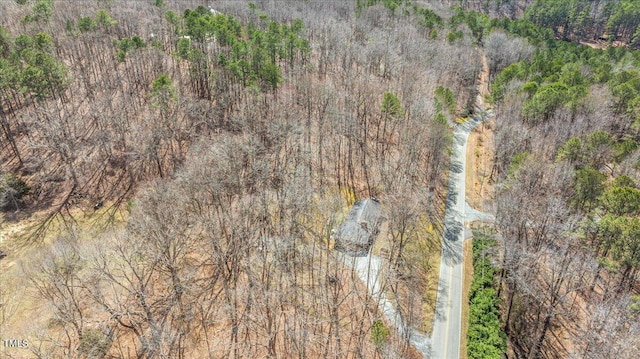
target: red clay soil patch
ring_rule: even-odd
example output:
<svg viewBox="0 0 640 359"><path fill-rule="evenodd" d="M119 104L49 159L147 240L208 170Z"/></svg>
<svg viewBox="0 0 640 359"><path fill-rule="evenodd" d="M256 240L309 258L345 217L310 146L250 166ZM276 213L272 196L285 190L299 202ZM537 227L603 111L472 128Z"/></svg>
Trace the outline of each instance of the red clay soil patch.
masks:
<svg viewBox="0 0 640 359"><path fill-rule="evenodd" d="M494 147L494 135L495 121L492 119L479 125L470 135L468 140L467 161L467 177L466 181L467 193L467 199L470 205L477 210L484 211L488 210L493 199L493 183L490 178L493 165Z"/></svg>

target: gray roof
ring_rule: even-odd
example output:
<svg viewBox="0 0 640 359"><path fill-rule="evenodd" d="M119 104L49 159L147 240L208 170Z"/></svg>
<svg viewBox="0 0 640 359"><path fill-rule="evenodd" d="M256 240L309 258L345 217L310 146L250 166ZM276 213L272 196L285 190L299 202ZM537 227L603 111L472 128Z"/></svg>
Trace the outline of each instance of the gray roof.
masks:
<svg viewBox="0 0 640 359"><path fill-rule="evenodd" d="M332 237L336 240L336 250L347 252L353 255L366 255L369 249L378 233L380 224L383 220L382 212L380 204L377 199L366 199L355 202L346 219L337 229Z"/></svg>

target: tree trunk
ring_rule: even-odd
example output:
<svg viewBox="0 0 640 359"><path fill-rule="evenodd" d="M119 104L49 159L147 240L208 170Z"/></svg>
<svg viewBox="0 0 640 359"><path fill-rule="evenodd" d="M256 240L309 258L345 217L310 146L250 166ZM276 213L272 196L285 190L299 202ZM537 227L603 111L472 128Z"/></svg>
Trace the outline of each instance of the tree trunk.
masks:
<svg viewBox="0 0 640 359"><path fill-rule="evenodd" d="M552 316L547 314L545 318L542 330L539 336L529 354L527 357L529 359L534 359L539 358L540 349L545 339L546 335L547 332L550 326L550 324Z"/></svg>

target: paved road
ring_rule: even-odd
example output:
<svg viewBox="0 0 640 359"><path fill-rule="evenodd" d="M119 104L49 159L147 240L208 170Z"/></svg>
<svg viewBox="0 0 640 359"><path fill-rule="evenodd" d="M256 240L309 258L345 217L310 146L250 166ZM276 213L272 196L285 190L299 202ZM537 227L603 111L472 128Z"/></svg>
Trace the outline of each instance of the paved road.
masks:
<svg viewBox="0 0 640 359"><path fill-rule="evenodd" d="M468 122L456 126L454 133L453 153L451 159L449 186L445 216L445 225L436 308L432 338L431 358L453 359L460 357L462 291L463 287L463 250L462 245L465 238L464 222L468 206L465 199L466 154L468 134L487 117L488 113L480 111L478 115ZM479 212L468 211L470 215L477 216Z"/></svg>

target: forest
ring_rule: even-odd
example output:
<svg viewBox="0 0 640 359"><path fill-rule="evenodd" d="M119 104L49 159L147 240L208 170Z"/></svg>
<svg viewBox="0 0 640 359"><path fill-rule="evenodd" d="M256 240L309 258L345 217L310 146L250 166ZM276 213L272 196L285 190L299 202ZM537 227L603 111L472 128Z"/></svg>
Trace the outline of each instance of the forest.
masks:
<svg viewBox="0 0 640 359"><path fill-rule="evenodd" d="M1 354L8 358L421 358L421 352L389 322L365 284L334 250L333 233L357 199L379 198L386 218L371 252L384 259L382 288L408 326L430 335L434 322L454 127L474 114L478 97L492 109L492 118L475 131L477 145L467 156L490 162L486 175L489 188L475 203L496 218L473 232L469 286L465 358L635 358L640 349L640 75L640 5L634 1L464 0L421 1L223 0L10 0L0 1L0 307ZM490 92L479 91L485 69Z"/></svg>

